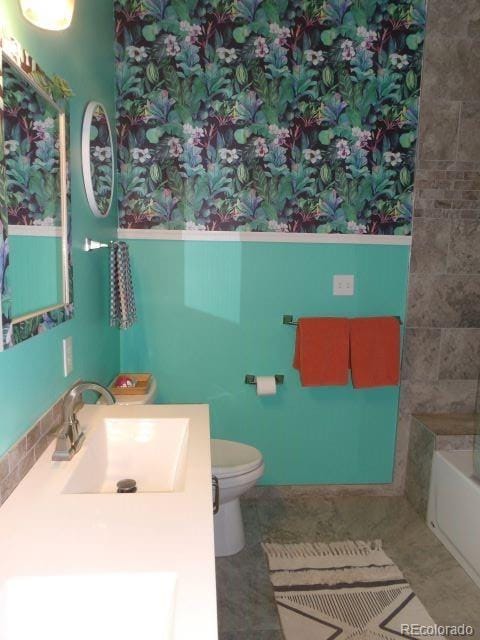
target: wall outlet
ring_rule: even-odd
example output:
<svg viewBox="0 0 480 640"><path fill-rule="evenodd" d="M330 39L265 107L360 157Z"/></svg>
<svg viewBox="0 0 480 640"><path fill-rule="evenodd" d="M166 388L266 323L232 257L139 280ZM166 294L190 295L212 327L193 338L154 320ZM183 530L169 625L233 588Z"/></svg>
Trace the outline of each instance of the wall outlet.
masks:
<svg viewBox="0 0 480 640"><path fill-rule="evenodd" d="M64 376L67 377L72 373L73 369L73 340L71 336L70 337L64 338L62 342L63 348L63 360Z"/></svg>
<svg viewBox="0 0 480 640"><path fill-rule="evenodd" d="M333 275L333 295L340 296L350 296L354 295L354 275Z"/></svg>

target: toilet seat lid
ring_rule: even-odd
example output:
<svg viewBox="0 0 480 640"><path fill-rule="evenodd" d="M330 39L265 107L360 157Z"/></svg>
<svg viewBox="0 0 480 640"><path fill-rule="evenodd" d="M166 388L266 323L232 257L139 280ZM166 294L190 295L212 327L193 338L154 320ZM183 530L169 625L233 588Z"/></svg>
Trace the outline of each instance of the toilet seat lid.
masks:
<svg viewBox="0 0 480 640"><path fill-rule="evenodd" d="M239 442L217 439L211 439L212 473L218 477L233 477L239 475L245 474L259 467L263 462L262 454L254 447Z"/></svg>

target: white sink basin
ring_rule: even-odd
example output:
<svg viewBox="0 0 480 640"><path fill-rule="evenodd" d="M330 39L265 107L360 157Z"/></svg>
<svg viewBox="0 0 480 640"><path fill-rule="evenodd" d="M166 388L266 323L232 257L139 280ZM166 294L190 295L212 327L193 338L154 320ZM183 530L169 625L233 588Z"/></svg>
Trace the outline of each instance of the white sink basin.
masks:
<svg viewBox="0 0 480 640"><path fill-rule="evenodd" d="M172 418L106 418L92 431L86 433L86 439L82 449L77 455L79 459L77 465L64 489L63 493L117 493L117 482L123 479L135 479L138 493L151 492L175 492L182 491L184 487L189 428L189 420Z"/></svg>
<svg viewBox="0 0 480 640"><path fill-rule="evenodd" d="M53 441L0 509L0 640L218 640L216 600L208 405L184 405L86 405L76 414L86 437L82 447L70 461L51 461L55 446ZM129 476L137 480L139 495L120 495L116 493L116 482Z"/></svg>
<svg viewBox="0 0 480 640"><path fill-rule="evenodd" d="M91 637L120 640L131 640L136 637L145 640L171 640L173 636L173 626L177 577L175 573L114 573L94 575L19 577L9 579L2 587L0 593L0 639L7 640L85 640Z"/></svg>

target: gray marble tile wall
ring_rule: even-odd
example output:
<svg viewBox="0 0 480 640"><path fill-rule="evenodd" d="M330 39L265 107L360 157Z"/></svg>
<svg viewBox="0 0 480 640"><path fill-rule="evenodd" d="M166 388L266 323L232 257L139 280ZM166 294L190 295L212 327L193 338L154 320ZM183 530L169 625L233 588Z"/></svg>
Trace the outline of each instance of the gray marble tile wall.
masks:
<svg viewBox="0 0 480 640"><path fill-rule="evenodd" d="M475 406L480 359L480 2L476 0L429 0L422 82L419 143L416 178L412 252L402 376L395 484L400 490L404 485L406 454L411 413L420 412L472 412Z"/></svg>
<svg viewBox="0 0 480 640"><path fill-rule="evenodd" d="M408 451L408 458L405 482L405 494L409 502L421 517L426 520L427 512L433 456L435 450L473 449L473 435L469 428L462 429L462 425L458 425L459 429L437 429L421 416L412 417ZM447 435L444 431L451 431Z"/></svg>

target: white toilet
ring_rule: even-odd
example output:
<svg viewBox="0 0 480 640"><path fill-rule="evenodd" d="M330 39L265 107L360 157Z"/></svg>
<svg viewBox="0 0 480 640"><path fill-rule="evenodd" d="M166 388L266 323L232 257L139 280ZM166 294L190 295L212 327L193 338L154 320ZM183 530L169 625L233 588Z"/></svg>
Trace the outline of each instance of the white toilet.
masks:
<svg viewBox="0 0 480 640"><path fill-rule="evenodd" d="M262 454L256 448L242 443L212 438L211 443L212 475L217 477L219 485L219 509L214 518L215 556L229 556L237 553L245 546L245 538L239 498L254 485L263 474L264 466ZM157 386L156 380L153 376L147 395L115 395L117 404L127 405L138 404L148 404L153 402L156 394ZM97 402L104 402L103 397Z"/></svg>
<svg viewBox="0 0 480 640"><path fill-rule="evenodd" d="M264 466L262 454L256 448L242 443L217 439L211 439L212 475L218 477L219 487L219 511L214 517L215 556L229 556L237 553L245 546L245 538L239 498L243 494L254 485L263 474Z"/></svg>

